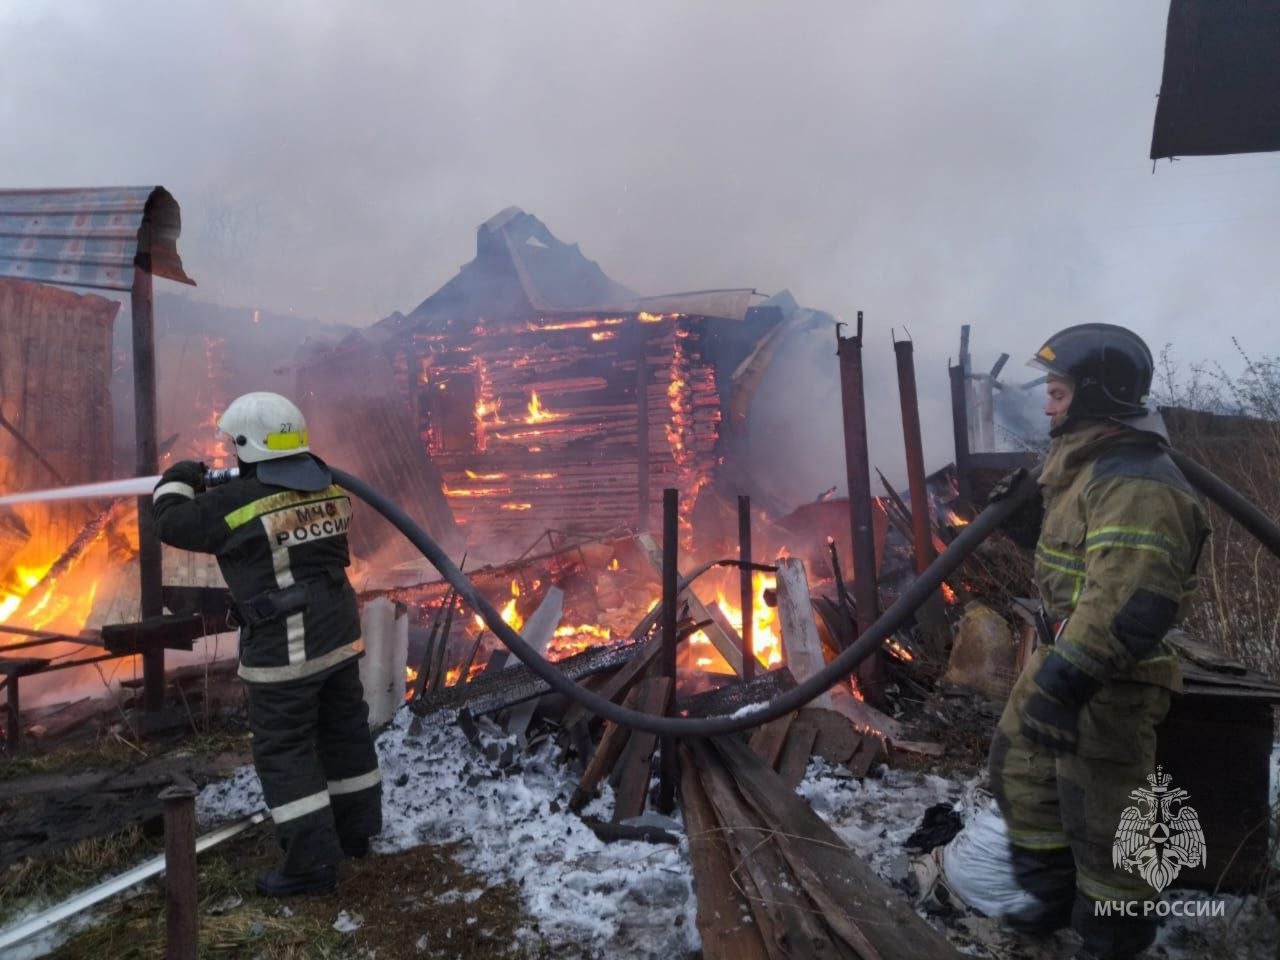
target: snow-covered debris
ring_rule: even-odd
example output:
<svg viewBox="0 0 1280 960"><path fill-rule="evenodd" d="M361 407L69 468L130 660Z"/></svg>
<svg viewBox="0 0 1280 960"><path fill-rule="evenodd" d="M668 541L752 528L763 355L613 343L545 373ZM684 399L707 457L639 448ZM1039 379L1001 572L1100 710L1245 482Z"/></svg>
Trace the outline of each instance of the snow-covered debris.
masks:
<svg viewBox="0 0 1280 960"><path fill-rule="evenodd" d="M334 930L345 933L357 930L362 926L364 921L362 916L358 914L349 914L346 910L342 910L338 914L332 926Z"/></svg>
<svg viewBox="0 0 1280 960"><path fill-rule="evenodd" d="M375 853L388 854L426 843L460 845L455 855L463 866L495 883L510 881L520 885L525 906L538 928L527 936L614 957L669 959L691 955L700 946L695 924L696 907L686 847L630 841L603 844L567 806L573 786L547 742L503 765L511 751L489 751L500 760L490 760L472 746L447 715L426 718L419 736L410 735L411 714L403 709L377 740L384 791L384 830L372 845ZM222 822L262 807L261 790L251 767L243 767L229 780L205 788L196 802L202 823ZM607 795L588 807L583 813L607 816L613 804Z"/></svg>

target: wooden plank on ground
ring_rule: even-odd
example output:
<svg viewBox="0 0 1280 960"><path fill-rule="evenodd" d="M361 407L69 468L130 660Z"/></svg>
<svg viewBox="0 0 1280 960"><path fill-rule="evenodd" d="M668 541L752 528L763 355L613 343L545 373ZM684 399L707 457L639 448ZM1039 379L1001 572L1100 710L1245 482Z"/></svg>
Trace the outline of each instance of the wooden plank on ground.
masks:
<svg viewBox="0 0 1280 960"><path fill-rule="evenodd" d="M698 772L688 749L680 749L681 773L680 795L697 903L696 923L702 942L702 953L705 960L768 960L759 925L750 922L750 905L734 882L730 848L699 779Z"/></svg>
<svg viewBox="0 0 1280 960"><path fill-rule="evenodd" d="M201 781L228 776L251 759L247 753L223 753L212 758L184 757L160 760L121 769L70 774L37 774L0 781L0 800L54 793L62 797L85 792L115 792L162 787L173 783L176 774Z"/></svg>
<svg viewBox="0 0 1280 960"><path fill-rule="evenodd" d="M752 732L749 742L751 748L771 769L776 767L790 728L796 717L796 712L791 712L757 728Z"/></svg>
<svg viewBox="0 0 1280 960"><path fill-rule="evenodd" d="M872 871L807 804L740 741L728 736L713 740L714 751L725 765L727 773L755 814L771 829L779 851L801 884L839 934L865 958L879 956L886 959L909 957L925 960L955 960L961 955L944 938L914 912L907 900L893 890ZM863 944L875 951L868 955Z"/></svg>
<svg viewBox="0 0 1280 960"><path fill-rule="evenodd" d="M614 823L641 815L650 779L651 759L657 740L657 735L644 731L633 731L617 764L618 781L615 792ZM640 686L637 707L640 712L652 715L663 715L667 712L673 692L674 682L669 676L644 679Z"/></svg>
<svg viewBox="0 0 1280 960"><path fill-rule="evenodd" d="M578 785L570 799L569 806L572 811L579 812L594 796L599 785L615 766L630 734L630 728L606 720L601 739L591 758ZM639 687L634 687L628 694L622 705L633 710L639 697Z"/></svg>
<svg viewBox="0 0 1280 960"><path fill-rule="evenodd" d="M804 776L818 735L818 729L803 720L797 720L790 728L778 766L779 776L793 789L800 783Z"/></svg>
<svg viewBox="0 0 1280 960"><path fill-rule="evenodd" d="M822 958L850 958L857 956L834 936L795 882L770 828L746 802L717 755L705 741L696 740L689 743L701 782L734 851L737 870L749 876L756 890L750 906L765 935L764 941L771 960ZM749 753L749 748L738 738L730 738ZM755 764L766 770L758 757Z"/></svg>
<svg viewBox="0 0 1280 960"><path fill-rule="evenodd" d="M549 588L538 608L526 622L521 634L525 641L540 655L544 654L562 618L564 594L561 589L553 586ZM510 708L505 732L516 737L521 745L525 745L525 733L538 703L538 698L532 698ZM518 659L507 667L512 667L519 663Z"/></svg>

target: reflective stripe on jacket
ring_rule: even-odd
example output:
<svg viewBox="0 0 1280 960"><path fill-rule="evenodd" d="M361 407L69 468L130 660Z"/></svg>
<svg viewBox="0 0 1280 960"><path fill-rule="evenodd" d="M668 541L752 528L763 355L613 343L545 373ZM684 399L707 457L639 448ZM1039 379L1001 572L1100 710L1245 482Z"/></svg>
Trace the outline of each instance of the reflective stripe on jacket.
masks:
<svg viewBox="0 0 1280 960"><path fill-rule="evenodd" d="M1040 478L1046 508L1035 558L1035 576L1049 619L1068 621L1056 643L1057 652L1101 682L1121 679L1181 690L1181 678L1176 656L1162 639L1164 632L1186 614L1195 585L1195 569L1208 527L1202 506L1155 436L1108 424L1093 424L1054 439ZM1158 631L1148 642L1135 642L1145 623ZM1137 631L1124 628L1136 615Z"/></svg>
<svg viewBox="0 0 1280 960"><path fill-rule="evenodd" d="M315 492L288 490L262 483L253 473L197 494L186 485L162 476L152 503L157 534L162 542L181 549L216 554L223 576L242 615L239 675L251 682L284 682L314 675L362 654L357 598L344 573L349 561L347 533L351 520L351 501L337 485ZM304 587L299 608L265 622L249 622L246 609L255 601L297 584Z"/></svg>

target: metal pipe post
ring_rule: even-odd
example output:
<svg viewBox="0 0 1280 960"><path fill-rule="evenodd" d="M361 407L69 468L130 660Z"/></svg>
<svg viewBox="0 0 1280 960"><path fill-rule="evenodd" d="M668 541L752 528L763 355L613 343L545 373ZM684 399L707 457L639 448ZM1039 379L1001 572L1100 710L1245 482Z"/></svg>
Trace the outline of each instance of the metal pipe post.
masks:
<svg viewBox="0 0 1280 960"><path fill-rule="evenodd" d="M153 280L150 272L135 265L131 298L133 349L136 450L137 476L152 476L158 473L158 429L154 337ZM163 614L161 558L161 547L154 531L151 498L147 495L137 498L138 513L141 619ZM143 652L144 711L151 714L162 709L164 693L164 648L154 644Z"/></svg>
<svg viewBox="0 0 1280 960"><path fill-rule="evenodd" d="M754 594L751 569L745 565L751 563L752 545L749 495L738 495L739 559L745 566L740 567L740 607L742 614L741 638L742 642L742 682L749 683L754 679L756 663L753 633L753 612Z"/></svg>
<svg viewBox="0 0 1280 960"><path fill-rule="evenodd" d="M931 522L925 476L912 340L894 342L902 414L903 430L909 487L916 572L923 572L934 558Z"/></svg>
<svg viewBox="0 0 1280 960"><path fill-rule="evenodd" d="M677 662L678 574L679 492L674 488L665 488L663 496L662 641L661 674L671 679L674 692ZM677 740L673 737L663 736L660 742L660 779L657 805L660 812L667 813L674 808L676 784L678 776Z"/></svg>
<svg viewBox="0 0 1280 960"><path fill-rule="evenodd" d="M857 313L857 335L845 338L837 327L838 354L840 365L847 479L849 497L854 570L854 591L860 637L878 618L878 594L862 359L863 313ZM884 704L884 666L879 656L872 655L861 663L858 675L861 692L873 706Z"/></svg>
<svg viewBox="0 0 1280 960"><path fill-rule="evenodd" d="M165 844L166 926L167 933L166 960L196 960L198 935L195 796L198 791L193 783L185 783L166 787L159 795L164 802Z"/></svg>
<svg viewBox="0 0 1280 960"><path fill-rule="evenodd" d="M969 472L969 453L967 403L964 366L960 365L949 366L955 461L959 497L964 501L971 502L972 490Z"/></svg>

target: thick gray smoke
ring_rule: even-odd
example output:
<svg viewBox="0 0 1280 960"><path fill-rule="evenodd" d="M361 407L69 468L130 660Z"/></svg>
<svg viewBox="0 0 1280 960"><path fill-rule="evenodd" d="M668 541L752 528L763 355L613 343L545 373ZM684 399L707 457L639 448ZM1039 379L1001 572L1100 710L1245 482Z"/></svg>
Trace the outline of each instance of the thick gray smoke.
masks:
<svg viewBox="0 0 1280 960"><path fill-rule="evenodd" d="M928 466L951 459L945 364L964 321L974 325L974 368L986 370L1002 350L1013 354L1008 377L1053 329L1098 318L1132 325L1156 347L1172 340L1183 357L1231 360L1229 332L1257 352L1275 351L1280 160L1270 155L1188 160L1152 170L1147 155L1162 58L1167 0L1067 3L854 2L694 4L673 0L624 5L578 2L412 3L17 3L0 4L0 161L5 187L162 182L183 204L182 255L206 300L360 326L415 305L472 256L475 225L510 203L534 213L628 287L648 293L727 286L791 289L801 302L851 319L865 309L873 460L895 479L903 472L889 327L908 328L915 340ZM773 419L794 424L783 453L797 498L842 482L833 336L824 334L784 355L765 393Z"/></svg>

